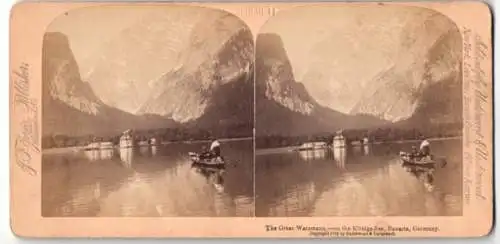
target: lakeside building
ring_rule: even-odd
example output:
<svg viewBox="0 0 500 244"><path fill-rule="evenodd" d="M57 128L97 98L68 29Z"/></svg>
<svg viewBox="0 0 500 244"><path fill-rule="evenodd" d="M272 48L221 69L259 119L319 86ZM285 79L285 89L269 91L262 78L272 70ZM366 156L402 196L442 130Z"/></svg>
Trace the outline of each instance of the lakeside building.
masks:
<svg viewBox="0 0 500 244"><path fill-rule="evenodd" d="M133 147L133 141L132 132L130 129L122 133L122 136L120 137L119 146L120 148L124 148Z"/></svg>
<svg viewBox="0 0 500 244"><path fill-rule="evenodd" d="M338 131L337 131L333 138L333 147L336 148L346 147L347 141L342 130Z"/></svg>

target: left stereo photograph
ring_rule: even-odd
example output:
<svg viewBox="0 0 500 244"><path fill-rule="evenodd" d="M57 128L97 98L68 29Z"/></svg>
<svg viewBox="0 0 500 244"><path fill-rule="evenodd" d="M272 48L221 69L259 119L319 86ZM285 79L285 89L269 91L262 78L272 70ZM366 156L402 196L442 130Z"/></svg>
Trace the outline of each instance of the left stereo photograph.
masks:
<svg viewBox="0 0 500 244"><path fill-rule="evenodd" d="M226 11L194 6L101 7L76 8L59 16L49 25L43 38L42 71L42 201L42 217L254 217L253 169L254 41L252 33L243 21Z"/></svg>

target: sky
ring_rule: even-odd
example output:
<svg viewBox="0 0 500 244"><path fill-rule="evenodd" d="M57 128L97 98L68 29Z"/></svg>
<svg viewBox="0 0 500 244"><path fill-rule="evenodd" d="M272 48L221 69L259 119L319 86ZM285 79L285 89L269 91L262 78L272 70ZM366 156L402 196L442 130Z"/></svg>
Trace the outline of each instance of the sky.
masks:
<svg viewBox="0 0 500 244"><path fill-rule="evenodd" d="M141 21L147 22L151 23L151 18L155 18L159 21L181 21L188 25L192 22L196 22L198 17L203 16L196 13L201 13L201 11L190 9L191 7L178 6L174 7L170 6L161 7L155 6L99 6L95 7L87 7L73 10L56 18L49 26L46 31L49 32L60 32L64 34L68 37L71 49L79 66L83 74L87 73L92 67L96 53L100 51L100 48L109 42L120 38L121 33L131 27L136 28L141 25ZM163 25L165 29L171 28L172 22ZM153 28L162 28L161 23L157 23ZM150 28L148 25L144 24L144 29ZM162 43L153 43L150 45L159 45ZM163 39L158 39L158 41L163 41Z"/></svg>
<svg viewBox="0 0 500 244"><path fill-rule="evenodd" d="M47 32L60 32L64 34L68 37L72 51L78 64L84 67L79 67L85 70L86 67L85 60L106 41L112 38L126 28L146 16L151 9L147 8L142 9L121 7L104 7L88 7L70 11L65 15L61 15L52 22L47 29Z"/></svg>

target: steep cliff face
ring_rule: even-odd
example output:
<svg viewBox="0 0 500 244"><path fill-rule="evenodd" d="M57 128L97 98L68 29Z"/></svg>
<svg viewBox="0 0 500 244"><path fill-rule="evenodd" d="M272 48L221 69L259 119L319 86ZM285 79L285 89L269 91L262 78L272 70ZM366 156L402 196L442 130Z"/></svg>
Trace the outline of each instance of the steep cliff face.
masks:
<svg viewBox="0 0 500 244"><path fill-rule="evenodd" d="M92 130L94 125L105 121L98 116L102 114L103 104L95 95L89 86L81 80L78 67L71 51L68 39L62 33L46 33L44 37L42 70L43 80L42 84L43 116L43 134L61 133L68 134L77 134L85 132L85 130Z"/></svg>
<svg viewBox="0 0 500 244"><path fill-rule="evenodd" d="M332 132L339 129L366 127L381 125L386 122L369 115L350 115L342 113L321 105L309 94L304 85L296 81L292 71L292 68L281 39L278 35L270 33L258 35L256 49L256 132L258 136L265 135L300 135L325 132Z"/></svg>
<svg viewBox="0 0 500 244"><path fill-rule="evenodd" d="M154 11L107 42L89 59L94 65L85 75L100 98L108 105L137 115L154 114L171 118L180 123L184 123L195 120L203 115L212 102L212 93L220 86L237 79L241 74L250 72L249 66L253 61L253 37L246 25L238 18L226 12L205 8L174 8Z"/></svg>
<svg viewBox="0 0 500 244"><path fill-rule="evenodd" d="M347 78L354 68L336 61L332 67L331 56L320 52L309 62L294 62L307 64L308 68L300 79L294 77L293 68L285 50L283 42L278 34L260 34L257 39L256 79L257 89L257 134L303 134L341 129L358 128L370 128L382 126L399 126L412 127L446 123L451 124L461 123L462 109L462 99L461 36L459 31L449 19L439 14L421 10L407 10L414 15L395 39L391 39L395 44L394 49L376 57L385 59L376 64L371 55L364 58L362 63L370 63L380 70L367 80L344 80L333 75L332 69ZM321 51L321 45L328 45L330 41L317 42L310 50ZM291 43L289 48L297 48L296 43ZM363 72L363 67L359 65L357 72ZM311 47L300 47L307 49Z"/></svg>
<svg viewBox="0 0 500 244"><path fill-rule="evenodd" d="M426 104L433 104L434 109L428 106L427 109L439 110L442 115L451 114L459 117L461 113L452 113L447 107L452 104L461 103L461 100L456 100L462 89L458 89L461 85L461 37L459 31L451 21L442 15L432 15L417 25L413 23L405 28L405 30L401 35L401 45L399 49L399 56L394 60L394 64L386 70L382 71L370 81L359 100L351 110L350 114L364 113L373 114L394 122L410 118L418 110L422 110ZM445 95L433 97L424 95L430 92L429 89L448 85L449 89L441 90ZM443 98L449 100L444 102Z"/></svg>
<svg viewBox="0 0 500 244"><path fill-rule="evenodd" d="M304 114L311 114L314 107L314 102L307 92L304 86L300 83L296 82L284 45L280 37L274 34L259 34L257 40L257 51L256 55L257 77L256 83L258 93L268 99L273 100L292 111Z"/></svg>
<svg viewBox="0 0 500 244"><path fill-rule="evenodd" d="M85 79L89 81L96 94L108 105L133 114L145 102L152 87L148 82L157 78L164 72L175 66L179 59L180 52L184 49L186 41L192 28L199 18L197 11L179 10L173 8L167 12L158 10L150 12L149 14L108 40L104 39L103 44L92 53L85 61L90 64L88 69L82 74Z"/></svg>
<svg viewBox="0 0 500 244"><path fill-rule="evenodd" d="M147 100L139 109L138 114L150 113L170 117L176 121L184 123L196 120L206 113L207 109L218 99L231 96L231 94L221 94L218 90L229 83L237 82L251 73L251 65L253 61L254 52L252 35L248 29L242 26L241 28L232 30L233 33L225 38L206 38L200 37L201 31L193 31L193 36L191 40L191 44L182 55L179 66L156 80L155 85ZM207 29L209 25L216 29L223 23L204 23L195 29ZM212 35L216 30L207 32ZM219 98L215 97L216 91Z"/></svg>
<svg viewBox="0 0 500 244"><path fill-rule="evenodd" d="M246 73L241 74L232 81L220 86L218 89L213 92L211 102L207 107L204 114L195 120L189 122L185 125L196 128L205 129L211 131L214 136L229 136L248 137L253 135L254 121L254 93L253 64Z"/></svg>
<svg viewBox="0 0 500 244"><path fill-rule="evenodd" d="M93 115L98 115L103 104L96 96L87 82L82 82L77 64L71 51L69 42L66 36L60 33L48 33L44 36L43 59L43 82L42 86L44 98L46 97L61 101L70 107L86 114Z"/></svg>
<svg viewBox="0 0 500 244"><path fill-rule="evenodd" d="M157 116L151 115L143 116L139 117L108 106L101 101L94 93L91 87L85 82L81 80L78 66L71 51L69 42L66 36L60 33L46 33L44 37L42 69L43 77L42 96L43 104L42 115L44 135L55 134L61 134L73 136L92 134L106 135L118 133L129 128L147 128L172 125L172 121Z"/></svg>
<svg viewBox="0 0 500 244"><path fill-rule="evenodd" d="M76 135L91 134L104 135L115 134L127 129L149 129L174 127L178 126L205 129L221 135L237 135L251 136L253 125L253 76L254 48L252 33L240 20L230 14L217 11L198 11L179 13L175 17L160 12L144 19L126 30L99 49L97 53L86 62L94 65L85 75L90 83L82 81L81 72L71 50L70 44L66 36L60 33L47 33L44 42L44 115L44 134L55 134ZM161 20L168 26L164 27L152 20ZM179 19L186 20L186 24L178 23Z"/></svg>

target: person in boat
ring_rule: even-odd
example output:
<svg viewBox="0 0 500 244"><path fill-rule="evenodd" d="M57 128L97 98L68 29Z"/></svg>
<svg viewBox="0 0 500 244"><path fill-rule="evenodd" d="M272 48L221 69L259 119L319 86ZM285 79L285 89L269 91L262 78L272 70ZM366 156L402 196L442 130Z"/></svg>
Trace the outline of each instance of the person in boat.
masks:
<svg viewBox="0 0 500 244"><path fill-rule="evenodd" d="M423 157L421 152L418 150L416 146L412 146L411 152L408 155L411 160L419 160Z"/></svg>
<svg viewBox="0 0 500 244"><path fill-rule="evenodd" d="M426 139L424 139L420 145L420 155L423 157L427 157L431 156L430 144L428 140Z"/></svg>
<svg viewBox="0 0 500 244"><path fill-rule="evenodd" d="M216 139L214 140L213 140L210 147L210 151L214 157L220 157L221 150L220 149L220 144L218 140Z"/></svg>
<svg viewBox="0 0 500 244"><path fill-rule="evenodd" d="M220 149L220 145L219 141L215 139L211 143L209 150L208 151L206 147L203 147L203 150L200 156L201 159L206 159L219 157L220 155L221 150Z"/></svg>
<svg viewBox="0 0 500 244"><path fill-rule="evenodd" d="M412 150L411 151L410 156L412 159L417 158L421 155L420 154L419 151L418 151L416 146L412 146Z"/></svg>
<svg viewBox="0 0 500 244"><path fill-rule="evenodd" d="M203 146L202 149L200 156L200 159L206 159L211 157L212 156L210 151L208 150L207 146Z"/></svg>

